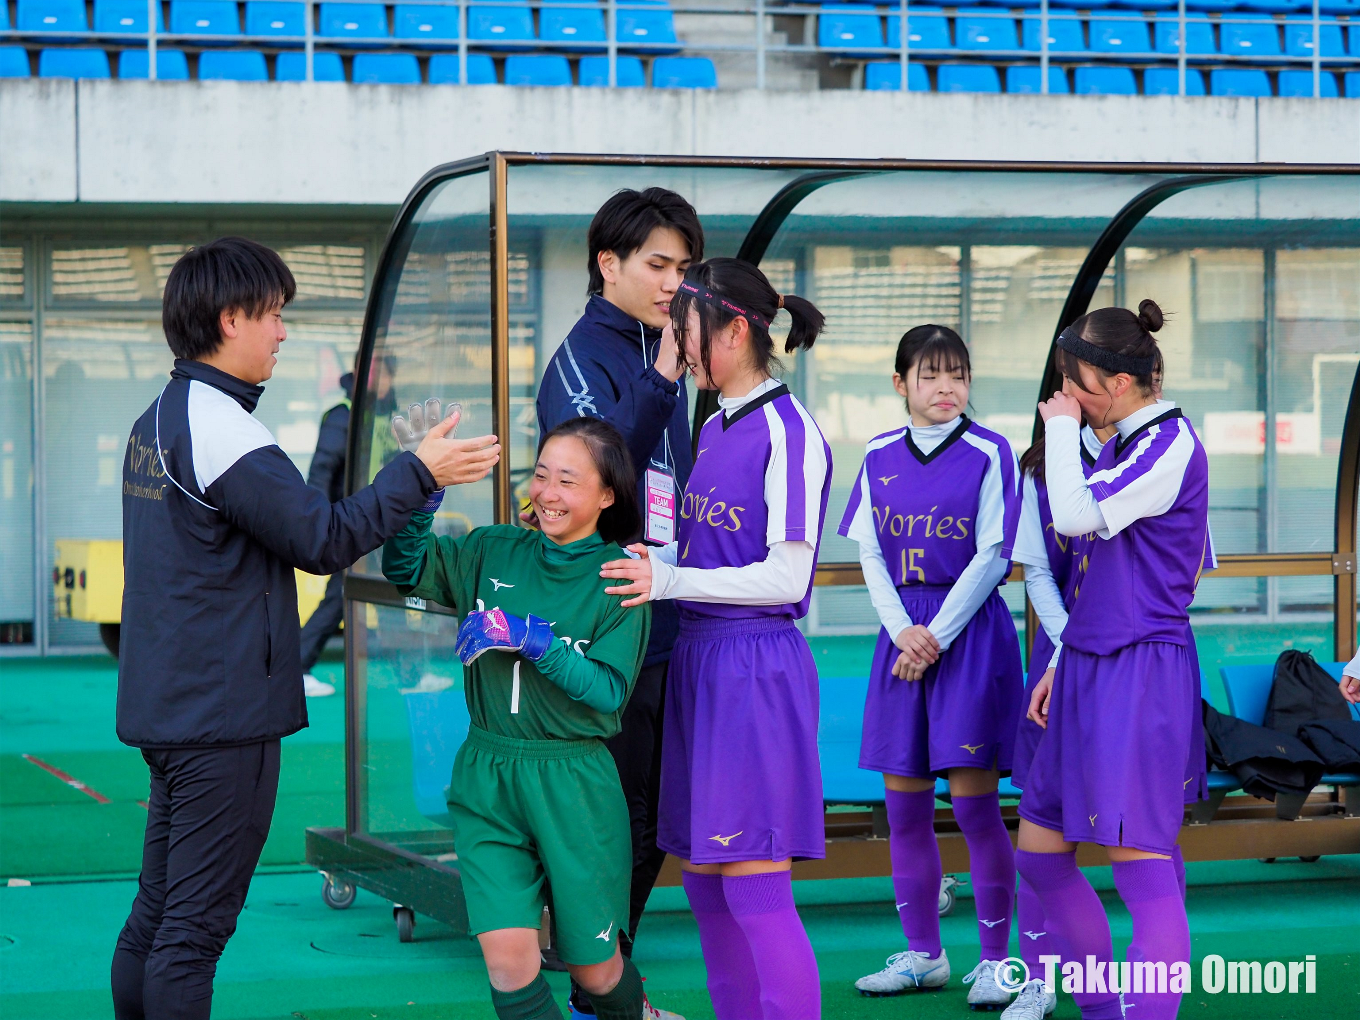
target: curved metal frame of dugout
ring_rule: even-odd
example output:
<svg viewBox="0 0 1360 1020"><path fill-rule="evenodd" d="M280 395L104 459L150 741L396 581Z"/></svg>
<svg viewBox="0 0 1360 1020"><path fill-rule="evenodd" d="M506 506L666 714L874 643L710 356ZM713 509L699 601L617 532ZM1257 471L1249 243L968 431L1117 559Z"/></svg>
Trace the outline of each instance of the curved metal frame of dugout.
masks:
<svg viewBox="0 0 1360 1020"><path fill-rule="evenodd" d="M364 323L356 378L366 378L380 323L385 322L395 295L387 280L404 261L412 235L408 227L428 194L445 180L486 171L489 184L488 244L490 257L492 422L498 436L510 435L509 362L510 315L507 186L510 166L546 165L740 169L803 171L768 201L748 230L737 256L758 264L785 221L810 194L834 182L895 171L1122 174L1166 177L1132 198L1109 222L1077 271L1052 336L1085 312L1109 264L1130 233L1157 205L1187 189L1241 180L1299 176L1356 176L1355 166L1291 164L1210 165L729 158L569 155L492 152L434 168L416 184L396 216L378 263ZM428 838L399 846L364 832L367 774L361 684L346 682L346 827L307 830L307 861L326 873L329 891L343 903L346 884L361 885L397 903L399 927L410 917L411 908L467 930L452 840ZM1341 661L1354 656L1357 640L1356 536L1360 513L1360 369L1358 365L1343 425L1335 500L1335 546L1332 552L1223 555L1215 577L1334 576L1335 657ZM1360 819L1333 800L1317 806L1307 827L1275 819L1273 806L1246 796L1230 798L1216 823L1184 828L1181 843L1186 859L1231 859L1353 852L1360 846ZM889 864L881 827L868 811L829 816L827 860L796 863L794 877L819 878L889 874ZM356 612L364 603L410 608L389 583L349 572L345 584L347 680L356 676L356 639L364 624ZM948 810L940 811L936 823L946 872L968 870L966 848ZM498 524L515 520L510 466L504 457L494 476L493 517ZM859 563L823 563L816 568L816 586L863 584ZM347 492L359 487L358 431L350 428ZM1038 395L1050 393L1058 382L1052 345ZM714 393L700 392L695 428L717 406ZM367 392L356 387L351 422L363 421ZM1104 864L1104 855L1095 847L1083 847L1081 864ZM660 882L678 884L678 870L669 862ZM1027 634L1038 621L1027 611Z"/></svg>

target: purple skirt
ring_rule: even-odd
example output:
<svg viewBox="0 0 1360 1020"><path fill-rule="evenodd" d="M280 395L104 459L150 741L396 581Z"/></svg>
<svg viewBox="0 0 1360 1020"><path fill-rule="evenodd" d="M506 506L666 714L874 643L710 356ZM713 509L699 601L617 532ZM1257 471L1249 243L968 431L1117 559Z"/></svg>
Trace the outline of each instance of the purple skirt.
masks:
<svg viewBox="0 0 1360 1020"><path fill-rule="evenodd" d="M1030 655L1030 667L1019 711L1011 770L1011 783L1018 789L1024 788L1034 753L1045 730L1026 717L1033 688L1046 672L1055 647L1041 625L1037 630Z"/></svg>
<svg viewBox="0 0 1360 1020"><path fill-rule="evenodd" d="M789 617L682 619L670 664L666 694L657 845L669 854L699 864L754 860L825 857L824 809L817 737L819 702L818 676L808 645Z"/></svg>
<svg viewBox="0 0 1360 1020"><path fill-rule="evenodd" d="M1203 752L1195 762L1196 731L1201 729L1199 678L1194 649L1159 641L1131 645L1110 656L1099 656L1065 646L1059 661L1050 702L1048 726L1036 748L1019 808L1022 818L1063 834L1065 840L1127 847L1159 854L1170 854L1178 836L1185 804L1203 783Z"/></svg>
<svg viewBox="0 0 1360 1020"><path fill-rule="evenodd" d="M872 664L864 716L860 768L919 779L939 776L956 767L1010 771L1023 686L1023 670L1016 630L1003 599L996 590L990 594L951 645L917 682L895 678L890 671L900 653L885 630L880 631ZM949 589L942 584L919 592L903 591L903 605L913 621L928 623L937 613Z"/></svg>

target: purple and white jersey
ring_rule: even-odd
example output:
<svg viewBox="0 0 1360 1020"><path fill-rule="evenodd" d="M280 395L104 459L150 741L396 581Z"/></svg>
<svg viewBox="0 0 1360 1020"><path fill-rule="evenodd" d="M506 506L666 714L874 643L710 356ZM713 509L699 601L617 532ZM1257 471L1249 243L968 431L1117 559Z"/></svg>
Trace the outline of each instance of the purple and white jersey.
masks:
<svg viewBox="0 0 1360 1020"><path fill-rule="evenodd" d="M1206 452L1188 420L1178 408L1169 408L1128 434L1106 444L1087 478L1090 490L1106 523L1092 549L1082 591L1096 594L1076 599L1063 634L1064 645L1105 656L1139 642L1166 642L1183 646L1191 641L1188 612L1201 571L1214 563L1208 532L1208 469Z"/></svg>
<svg viewBox="0 0 1360 1020"><path fill-rule="evenodd" d="M954 584L979 550L1000 544L1002 558L1011 558L1021 510L1018 463L1006 438L961 416L959 425L927 455L914 443L909 426L877 437L868 443L864 462L838 531L861 544L878 543L895 586Z"/></svg>
<svg viewBox="0 0 1360 1020"><path fill-rule="evenodd" d="M1058 533L1054 525L1046 486L1027 471L1023 479L1022 511L1012 559L1025 564L1046 564L1061 595L1066 610L1070 613L1089 565L1089 554L1096 540L1095 532L1069 537ZM1089 479L1096 458L1088 447L1087 429L1083 429L1081 453L1084 471Z"/></svg>
<svg viewBox="0 0 1360 1020"><path fill-rule="evenodd" d="M744 566L766 560L771 545L781 542L807 542L818 548L831 481L831 451L814 419L782 383L749 401L729 416L722 411L709 418L699 433L697 458L682 499L677 531L676 566L706 569ZM807 615L812 585L812 577L800 602L771 605L737 605L677 599L681 616L741 618L788 615L796 619Z"/></svg>

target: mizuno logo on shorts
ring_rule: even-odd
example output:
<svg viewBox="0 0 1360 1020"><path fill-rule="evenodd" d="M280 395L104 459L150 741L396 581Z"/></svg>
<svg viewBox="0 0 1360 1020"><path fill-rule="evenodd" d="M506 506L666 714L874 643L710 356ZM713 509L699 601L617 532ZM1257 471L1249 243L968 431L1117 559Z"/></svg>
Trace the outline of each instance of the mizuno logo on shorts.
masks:
<svg viewBox="0 0 1360 1020"><path fill-rule="evenodd" d="M611 921L610 925L603 931L594 938L601 940L608 941L614 925L614 922Z"/></svg>
<svg viewBox="0 0 1360 1020"><path fill-rule="evenodd" d="M984 744L974 745L966 745L960 745L961 748L968 750L970 754L976 754L976 751L985 746Z"/></svg>
<svg viewBox="0 0 1360 1020"><path fill-rule="evenodd" d="M719 842L725 847L729 846L731 840L742 834L745 830L742 830L729 836L716 835L712 837L709 837L710 840Z"/></svg>

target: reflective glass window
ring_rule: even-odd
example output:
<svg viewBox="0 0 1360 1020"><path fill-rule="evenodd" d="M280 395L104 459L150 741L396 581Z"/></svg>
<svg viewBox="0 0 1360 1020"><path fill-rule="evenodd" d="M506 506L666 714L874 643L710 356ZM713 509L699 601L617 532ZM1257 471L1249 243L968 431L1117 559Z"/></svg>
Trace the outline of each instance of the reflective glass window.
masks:
<svg viewBox="0 0 1360 1020"><path fill-rule="evenodd" d="M34 583L32 368L33 360L32 327L28 322L0 322L0 578L0 646L33 643Z"/></svg>

